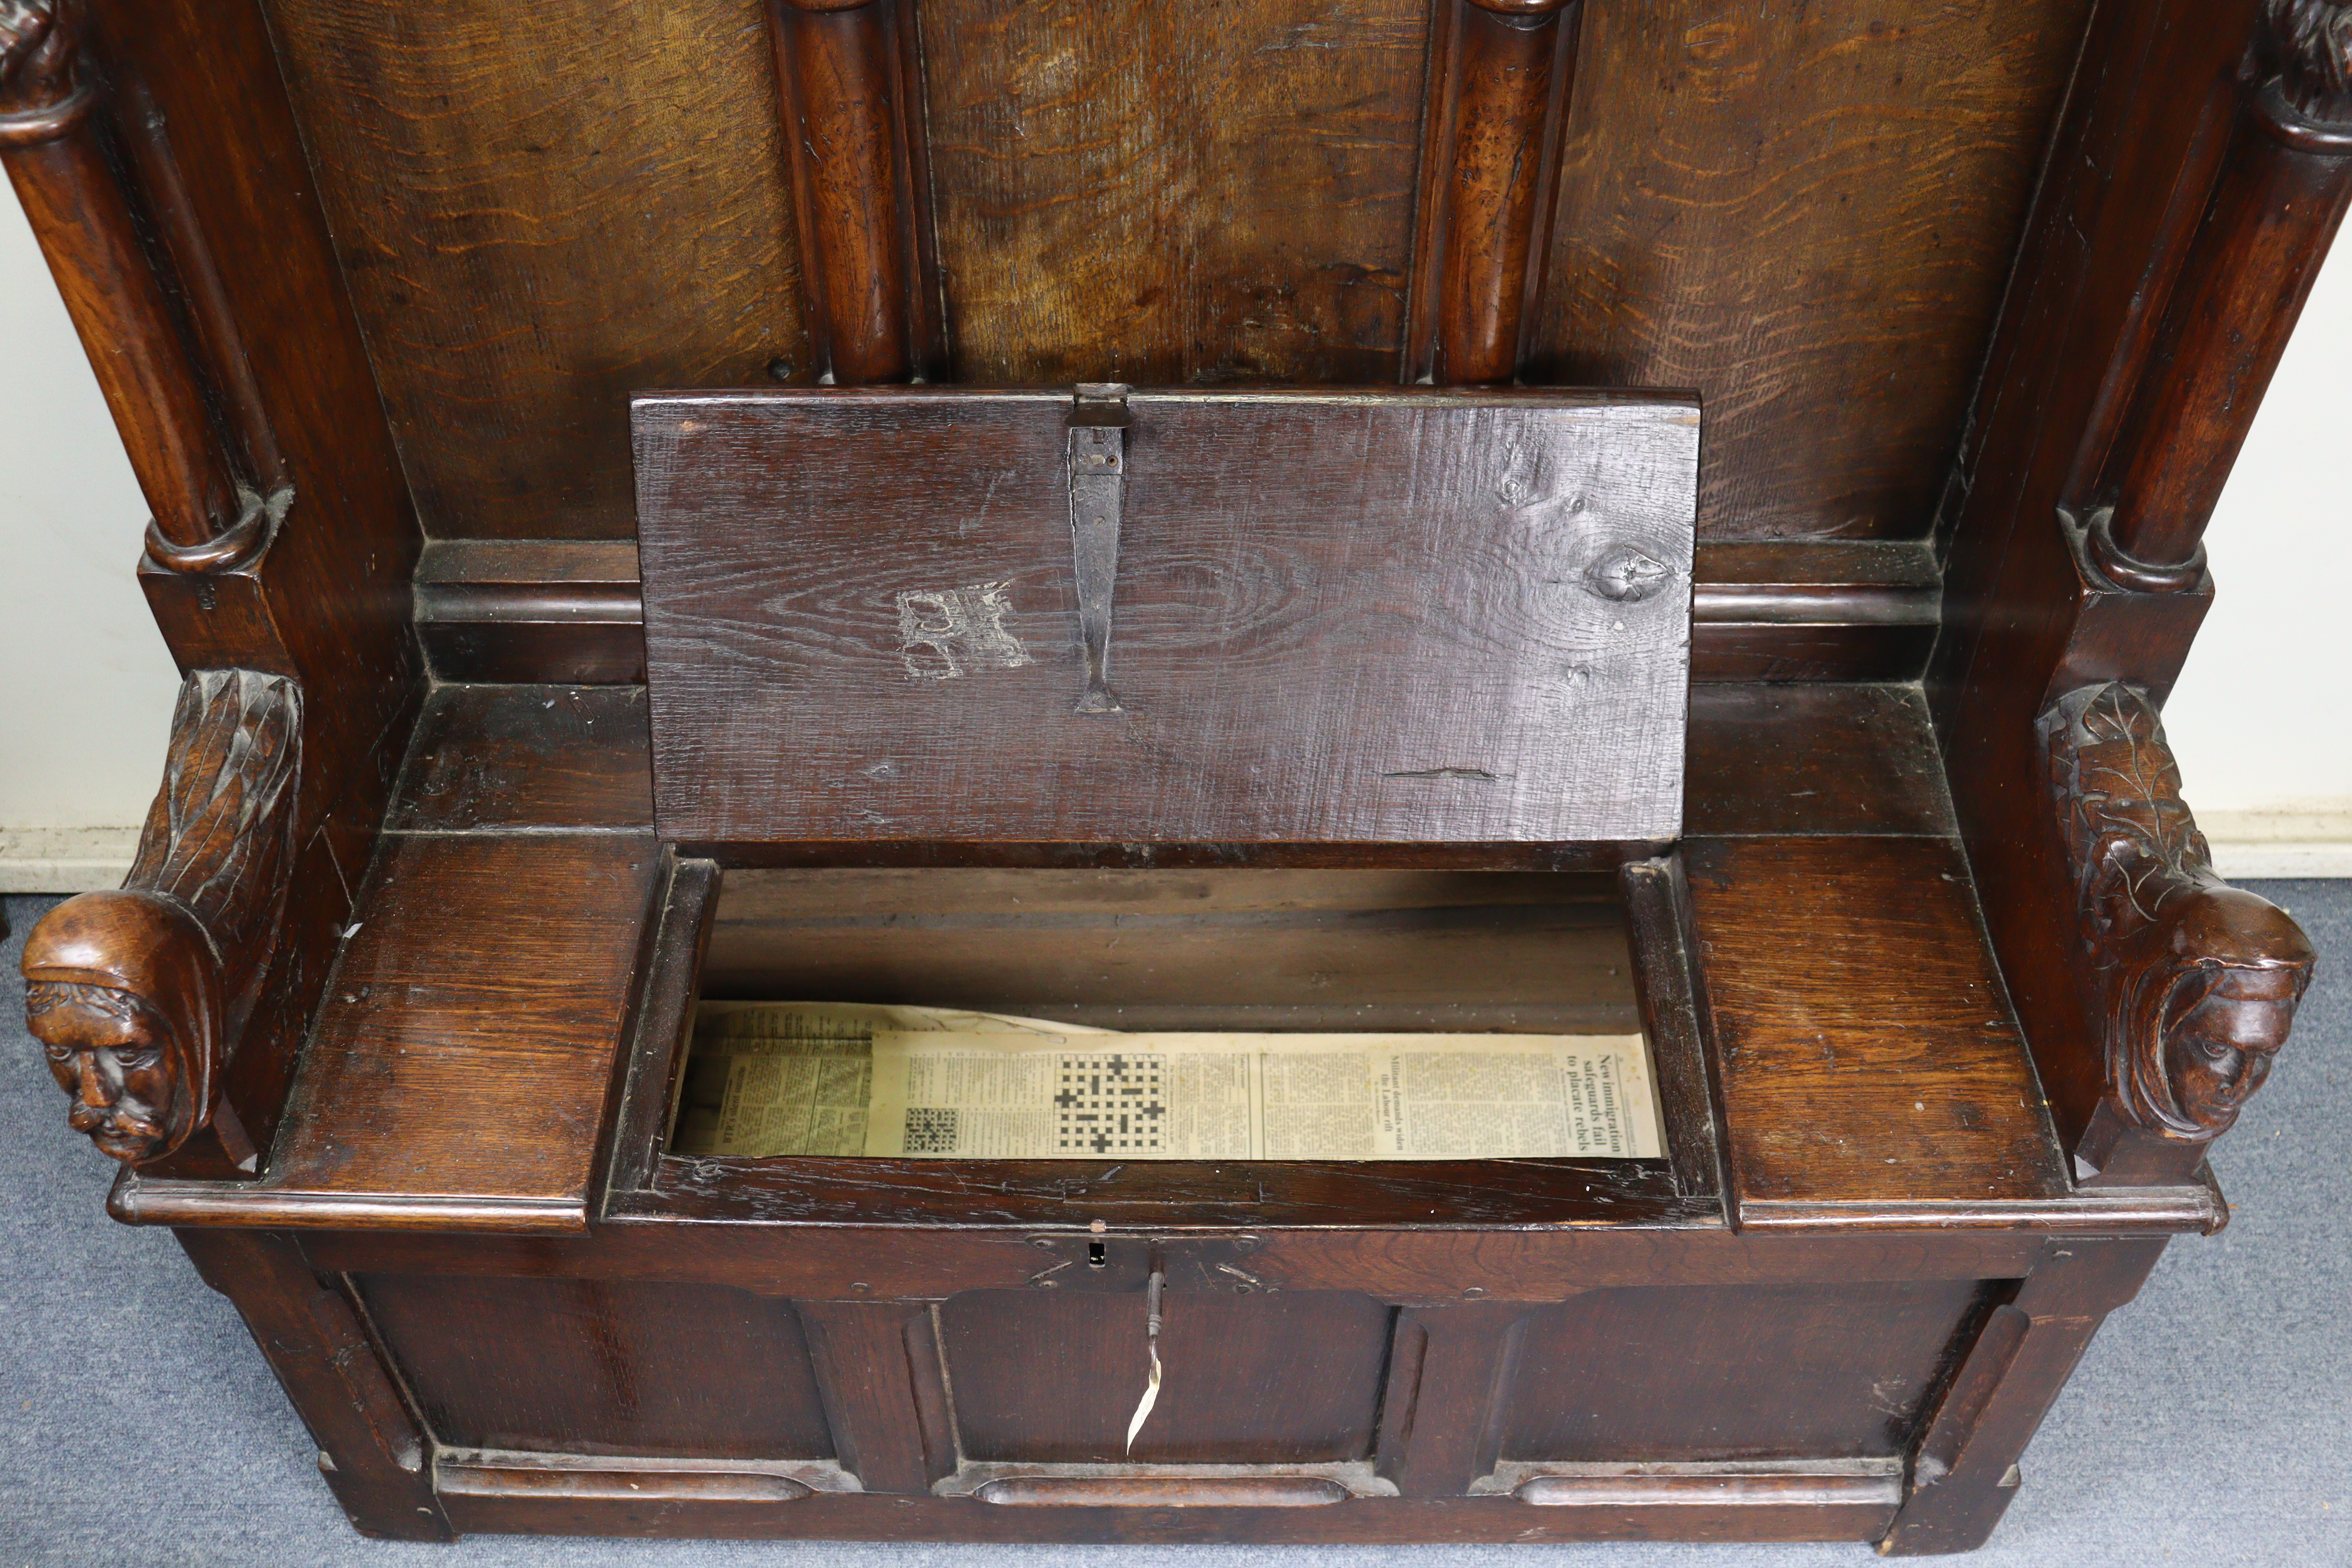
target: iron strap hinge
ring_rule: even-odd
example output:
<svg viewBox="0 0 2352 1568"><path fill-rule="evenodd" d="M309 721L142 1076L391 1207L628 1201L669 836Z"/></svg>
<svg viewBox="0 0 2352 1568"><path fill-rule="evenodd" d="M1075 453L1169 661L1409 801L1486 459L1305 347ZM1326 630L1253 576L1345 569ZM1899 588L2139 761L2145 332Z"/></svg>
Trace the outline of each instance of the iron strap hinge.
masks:
<svg viewBox="0 0 2352 1568"><path fill-rule="evenodd" d="M1112 608L1125 491L1129 387L1121 384L1078 384L1067 425L1069 511L1087 685L1076 708L1079 713L1112 713L1123 710L1108 678Z"/></svg>

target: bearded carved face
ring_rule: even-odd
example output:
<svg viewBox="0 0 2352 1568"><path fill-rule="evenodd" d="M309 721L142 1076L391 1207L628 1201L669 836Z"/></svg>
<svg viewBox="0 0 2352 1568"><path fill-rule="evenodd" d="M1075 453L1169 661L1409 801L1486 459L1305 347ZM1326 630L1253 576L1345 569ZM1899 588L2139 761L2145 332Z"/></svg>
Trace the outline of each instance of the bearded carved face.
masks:
<svg viewBox="0 0 2352 1568"><path fill-rule="evenodd" d="M51 1074L72 1099L68 1122L114 1158L131 1163L155 1158L184 1140L194 1117L170 1026L127 992L84 984L37 983L27 987L28 1023L44 1046Z"/></svg>
<svg viewBox="0 0 2352 1568"><path fill-rule="evenodd" d="M2288 970L2224 970L2210 990L2183 1011L2163 1035L2163 1069L2174 1103L2199 1128L2221 1129L2231 1125L2246 1100L2262 1085L2290 1032L2301 989L2301 976Z"/></svg>

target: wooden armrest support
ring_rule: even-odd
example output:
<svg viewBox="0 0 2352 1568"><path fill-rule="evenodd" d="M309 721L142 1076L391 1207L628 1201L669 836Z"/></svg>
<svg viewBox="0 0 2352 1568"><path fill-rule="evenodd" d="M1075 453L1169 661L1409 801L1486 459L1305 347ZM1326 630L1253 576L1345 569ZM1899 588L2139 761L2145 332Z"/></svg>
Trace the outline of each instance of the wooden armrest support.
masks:
<svg viewBox="0 0 2352 1568"><path fill-rule="evenodd" d="M2312 974L2315 954L2306 936L2282 910L2216 876L2206 844L2179 793L2179 773L2153 705L2136 689L2112 683L2072 690L2049 705L2039 724L2051 801L2074 885L2077 933L2073 960L2090 1028L2103 1048L2105 1089L2074 1150L2077 1176L2091 1184L2136 1184L2186 1180L2264 1079Z"/></svg>
<svg viewBox="0 0 2352 1568"><path fill-rule="evenodd" d="M121 890L85 894L51 910L28 934L22 960L29 1029L43 1041L53 1075L74 1100L68 1121L110 1156L132 1163L166 1156L210 1126L230 1164L251 1170L257 1155L218 1090L225 1058L257 996L277 945L289 870L300 731L299 689L291 679L245 670L201 670L187 675L175 710L166 776L143 828L136 861Z"/></svg>

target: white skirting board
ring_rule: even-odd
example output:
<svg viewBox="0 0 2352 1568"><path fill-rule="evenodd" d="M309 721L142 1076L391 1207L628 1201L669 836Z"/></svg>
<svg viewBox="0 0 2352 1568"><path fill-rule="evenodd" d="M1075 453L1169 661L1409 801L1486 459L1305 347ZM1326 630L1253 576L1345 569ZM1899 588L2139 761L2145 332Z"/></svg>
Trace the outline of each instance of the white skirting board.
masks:
<svg viewBox="0 0 2352 1568"><path fill-rule="evenodd" d="M2341 811L2280 813L2210 813L2200 817L2219 873L2233 880L2352 877L2352 805ZM73 893L119 887L134 858L138 828L127 827L36 829L0 828L0 894Z"/></svg>
<svg viewBox="0 0 2352 1568"><path fill-rule="evenodd" d="M77 893L119 887L129 872L134 857L140 828L133 826L89 828L0 828L0 894Z"/></svg>
<svg viewBox="0 0 2352 1568"><path fill-rule="evenodd" d="M2210 841L2217 871L2231 879L2352 877L2352 803L2328 802L2317 809L2269 812L2200 812L2199 823Z"/></svg>

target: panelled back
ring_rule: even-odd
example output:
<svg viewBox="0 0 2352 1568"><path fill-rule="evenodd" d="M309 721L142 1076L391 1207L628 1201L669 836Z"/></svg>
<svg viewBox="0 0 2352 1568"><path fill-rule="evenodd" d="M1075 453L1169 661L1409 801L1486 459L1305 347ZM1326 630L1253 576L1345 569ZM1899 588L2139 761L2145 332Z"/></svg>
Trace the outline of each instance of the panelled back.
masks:
<svg viewBox="0 0 2352 1568"><path fill-rule="evenodd" d="M1822 0L1769 9L1717 0L1567 0L1557 25L1576 29L1551 231L1527 333L1526 382L1696 388L1709 410L1701 538L1921 538L1950 459L2044 142L2080 38L2088 0ZM632 532L625 394L633 389L814 381L766 6L751 0L613 7L597 0L484 0L458 10L376 0L269 0L277 38L427 531L437 538L620 538ZM914 0L939 270L952 377L968 384L1395 383L1404 356L1424 148L1444 84L1432 66L1432 0L1118 0L1111 5Z"/></svg>

